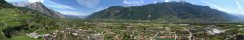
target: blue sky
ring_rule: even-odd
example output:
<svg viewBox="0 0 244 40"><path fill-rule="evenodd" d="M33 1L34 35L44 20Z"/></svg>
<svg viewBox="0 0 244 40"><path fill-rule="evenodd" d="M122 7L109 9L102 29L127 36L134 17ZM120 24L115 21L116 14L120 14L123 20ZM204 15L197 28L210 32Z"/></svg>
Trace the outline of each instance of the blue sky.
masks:
<svg viewBox="0 0 244 40"><path fill-rule="evenodd" d="M182 1L180 0L6 0L9 2L31 2L29 3L39 2L39 1L43 3L43 4L49 8L62 13L63 14L69 15L82 16L86 16L98 11L105 9L111 6L138 6L150 4L162 2L178 1ZM218 10L226 12L232 14L244 14L244 0L184 0L186 1L193 4L198 5L209 6L214 9L218 9Z"/></svg>

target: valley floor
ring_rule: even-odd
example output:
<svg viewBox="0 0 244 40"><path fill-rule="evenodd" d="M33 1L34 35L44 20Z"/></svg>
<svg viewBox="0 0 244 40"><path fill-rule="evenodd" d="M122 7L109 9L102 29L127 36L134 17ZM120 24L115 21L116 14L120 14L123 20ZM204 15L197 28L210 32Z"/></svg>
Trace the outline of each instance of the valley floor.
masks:
<svg viewBox="0 0 244 40"><path fill-rule="evenodd" d="M43 28L37 31L27 34L25 35L36 39L53 40L244 40L244 26L243 26L244 24L229 24L225 23L213 24L190 24L184 23L186 24L174 23L161 23L143 22L121 22L103 21L86 21L85 22L81 22L81 24L78 24L83 26L78 26L74 25L70 27L66 27L66 25L59 26L63 28L61 29L50 30L46 28ZM16 36L19 37L24 37L22 36Z"/></svg>

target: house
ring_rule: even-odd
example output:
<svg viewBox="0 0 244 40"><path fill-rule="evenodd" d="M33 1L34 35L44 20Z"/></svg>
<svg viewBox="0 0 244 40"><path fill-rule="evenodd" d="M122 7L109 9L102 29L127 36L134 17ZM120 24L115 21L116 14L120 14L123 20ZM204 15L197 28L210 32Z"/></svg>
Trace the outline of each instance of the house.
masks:
<svg viewBox="0 0 244 40"><path fill-rule="evenodd" d="M244 25L237 25L238 27L242 27Z"/></svg>
<svg viewBox="0 0 244 40"><path fill-rule="evenodd" d="M189 26L191 24L177 24L180 26Z"/></svg>
<svg viewBox="0 0 244 40"><path fill-rule="evenodd" d="M159 40L175 40L175 36L158 36L154 39Z"/></svg>
<svg viewBox="0 0 244 40"><path fill-rule="evenodd" d="M36 39L37 38L40 36L36 33L31 33L29 34L25 34L28 36Z"/></svg>
<svg viewBox="0 0 244 40"><path fill-rule="evenodd" d="M157 36L160 38L175 38L175 36Z"/></svg>

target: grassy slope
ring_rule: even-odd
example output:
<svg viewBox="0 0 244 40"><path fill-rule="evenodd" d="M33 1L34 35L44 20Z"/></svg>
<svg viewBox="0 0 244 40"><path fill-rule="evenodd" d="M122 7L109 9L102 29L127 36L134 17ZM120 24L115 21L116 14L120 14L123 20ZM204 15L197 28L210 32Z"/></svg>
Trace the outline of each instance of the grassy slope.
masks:
<svg viewBox="0 0 244 40"><path fill-rule="evenodd" d="M0 36L0 40L2 40L6 39L6 38L2 32L1 30Z"/></svg>
<svg viewBox="0 0 244 40"><path fill-rule="evenodd" d="M39 20L37 19L46 19L44 20L40 20L43 22L44 22L48 19L40 16L40 15L33 13L33 11L26 10L22 9L24 10L16 8L0 8L0 29L1 31L0 36L0 40L4 40L7 39L5 35L4 35L2 31L4 30L13 28L18 27L29 27L27 26L22 26L20 25L25 25L29 23L24 22L28 19L36 18L34 20L36 21L41 21ZM11 34L12 38L7 38L10 40L10 39L13 40L29 40L27 39L31 40L35 40L34 39L24 35L24 34L19 35ZM37 28L40 26L36 26L33 28ZM21 30L11 29L14 30L19 31ZM31 27L29 30L32 29ZM10 31L13 32L15 31ZM19 34L21 33L16 33ZM37 11L36 13L38 13ZM42 24L41 22L40 24ZM34 25L36 25L35 23ZM23 31L25 31L24 29ZM26 31L28 31L27 29ZM16 36L12 36L14 35Z"/></svg>
<svg viewBox="0 0 244 40"><path fill-rule="evenodd" d="M18 15L13 13L18 11L15 10L17 9L4 8L2 9L0 9L0 20L2 24L1 25L0 29L3 30L6 28L7 28L7 26L12 25L10 26L18 25L19 22L18 22L11 20L17 16ZM2 30L0 34L0 39L2 40L6 39L6 38L3 33ZM6 24L7 24L8 25L6 25Z"/></svg>
<svg viewBox="0 0 244 40"><path fill-rule="evenodd" d="M10 40L43 40L41 39L35 39L25 35L21 35L23 36L15 36L11 38L8 39Z"/></svg>
<svg viewBox="0 0 244 40"><path fill-rule="evenodd" d="M34 39L25 35L25 34L29 33L25 31L33 31L43 27L44 26L40 26L46 23L51 20L54 20L51 22L48 23L53 26L54 23L51 23L53 22L56 21L51 18L44 15L40 14L40 12L26 8L21 8L15 7L3 0L0 0L0 40L7 40L5 39L12 40L36 40ZM13 32L12 34L8 34L11 35L11 38L7 38L3 32L5 30L7 29L11 29L6 31L9 32ZM13 29L16 27L29 27L29 29L19 30ZM34 24L30 24L26 22L27 20L31 22L32 23ZM19 32L18 31L22 33L16 33L14 32ZM48 29L47 31L49 31ZM23 30L23 34L22 32ZM35 39L37 40L39 39Z"/></svg>

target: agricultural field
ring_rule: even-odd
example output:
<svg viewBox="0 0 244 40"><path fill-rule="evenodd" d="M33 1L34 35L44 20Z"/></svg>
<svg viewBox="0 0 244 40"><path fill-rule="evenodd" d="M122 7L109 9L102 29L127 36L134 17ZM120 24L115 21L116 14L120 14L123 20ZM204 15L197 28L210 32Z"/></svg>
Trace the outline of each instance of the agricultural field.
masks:
<svg viewBox="0 0 244 40"><path fill-rule="evenodd" d="M162 23L144 22L137 21L133 22L123 21L125 22L117 21L85 21L81 22L82 26L75 26L49 31L45 34L50 34L42 39L62 39L85 40L91 39L100 40L165 40L187 40L191 39L200 40L227 40L242 39L238 37L244 37L240 35L243 35L244 31L243 32L244 27L243 24L233 23L222 23L204 24L198 24L184 23L186 24L178 23ZM44 31L48 29L43 29L40 31ZM44 33L36 33L39 34L43 34L44 36ZM56 37L51 37L54 36Z"/></svg>

